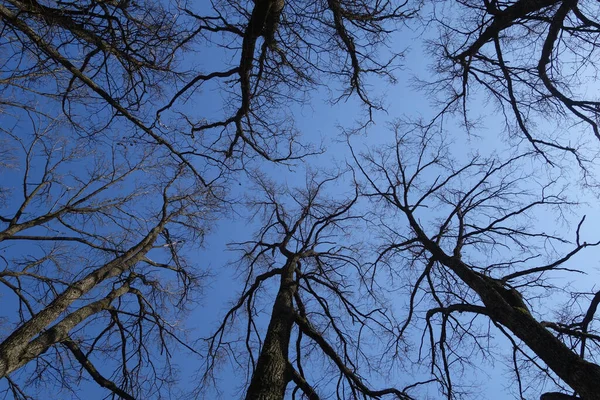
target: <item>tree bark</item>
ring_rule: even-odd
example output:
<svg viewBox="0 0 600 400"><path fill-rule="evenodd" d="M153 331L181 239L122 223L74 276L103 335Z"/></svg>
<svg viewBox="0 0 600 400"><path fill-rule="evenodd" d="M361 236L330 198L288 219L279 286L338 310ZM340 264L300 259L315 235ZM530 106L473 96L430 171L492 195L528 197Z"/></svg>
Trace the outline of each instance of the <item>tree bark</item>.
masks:
<svg viewBox="0 0 600 400"><path fill-rule="evenodd" d="M297 289L297 285L294 279L294 273L298 260L297 255L289 258L282 271L279 290L274 304L264 344L262 348L246 394L245 400L280 400L284 398L286 388L293 376L288 368L288 356L290 339L295 317L293 302L293 296Z"/></svg>
<svg viewBox="0 0 600 400"><path fill-rule="evenodd" d="M572 388L585 400L600 400L600 366L588 362L577 355L550 332L525 309L511 305L508 299L491 283L492 279L484 277L474 271L457 257L448 255L433 241L426 235L411 212L406 212L410 224L418 239L436 260L451 270L473 290L477 293L485 306L490 318L506 327L521 340L538 356L566 383Z"/></svg>
<svg viewBox="0 0 600 400"><path fill-rule="evenodd" d="M122 255L90 273L78 281L73 283L37 314L18 328L0 344L0 378L4 377L34 358L26 354L33 343L42 343L38 340L46 336L40 333L54 321L77 300L83 296L102 282L116 276L130 268L142 259L152 247L159 234L164 228L167 220L163 220L155 227L137 244ZM64 339L64 335L68 334L68 329L63 336L47 341L51 345ZM33 353L41 354L47 347L42 350L38 349ZM34 341L30 342L35 336L39 336Z"/></svg>

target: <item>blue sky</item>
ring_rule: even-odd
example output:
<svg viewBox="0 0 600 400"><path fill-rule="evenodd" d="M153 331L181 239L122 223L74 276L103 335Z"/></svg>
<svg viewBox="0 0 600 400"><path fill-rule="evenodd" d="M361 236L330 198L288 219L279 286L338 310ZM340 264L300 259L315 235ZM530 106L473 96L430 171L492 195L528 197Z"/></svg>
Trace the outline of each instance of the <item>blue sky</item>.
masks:
<svg viewBox="0 0 600 400"><path fill-rule="evenodd" d="M210 334L239 291L241 280L231 264L239 256L227 247L227 243L248 240L257 226L248 222L247 212L239 208L238 213L232 213L214 222L201 247L191 246L187 251L190 264L212 275L206 280L199 300L183 323L191 330L189 336L192 340ZM306 159L288 167L259 163L255 166L264 170L275 179L292 187L304 184L307 168L333 168L344 165L349 158L348 148L340 127L351 128L356 120L364 117L364 108L353 98L331 104L328 90L336 92L337 87L314 89L307 104L294 106L293 112L297 128L303 133L303 140L314 143L323 143L325 154ZM426 68L429 60L422 46L423 40L422 32L404 29L390 45L394 48L407 48L403 69L397 72L398 84L392 85L388 82L375 80L369 81L371 93L383 98L387 112L375 112L374 121L367 129L367 134L354 136L351 141L356 148L372 147L392 140L389 124L397 118L429 118L437 112L431 98L416 88L413 80L415 76L426 79L430 73ZM461 126L460 119L449 118L444 124L453 142L452 151L458 159L476 151L484 155L507 152L518 146L526 148L528 143L519 143L519 139L508 139L503 132L503 123L494 105L488 102L485 92L473 93L469 110L471 116L482 116L481 124L469 137ZM510 392L503 390L512 384L512 378L506 374L506 369L500 361L492 365L482 365L482 372L468 371L468 378L485 385L481 397L492 400L513 398ZM222 110L222 88L209 86L198 90L183 103L176 110L193 115L209 117ZM568 218L577 222L583 213L588 216L582 232L591 241L596 234L600 216L593 193L583 190L576 196L585 203ZM217 47L187 57L182 62L209 71L230 60ZM574 286L580 285L588 290L596 283L597 263L594 251L589 251L572 261L573 265L583 265L590 273L579 280L569 277ZM223 399L234 398L243 390L243 383L232 373L236 368L226 364L218 377ZM189 388L195 386L194 377L199 364L198 358L182 352L175 353L175 360ZM556 215L540 214L538 223L549 231L558 230L573 233L574 225L556 226ZM253 188L244 175L239 175L234 178L232 197L241 197ZM81 387L80 398L101 399L107 394L92 383ZM2 181L3 186L17 187L17 176L3 172ZM10 317L4 312L14 312L13 300L5 295L2 300L3 317ZM406 300L390 295L390 299L401 313ZM543 171L541 164L532 162L531 167L544 174L556 174L556 170ZM270 304L265 302L260 321L267 321ZM1 248L9 252L24 252L19 245ZM498 351L501 355L505 342L496 333ZM433 389L429 394L433 398L442 398ZM10 117L3 115L3 123L10 121ZM347 190L342 184L340 194ZM66 391L62 398L70 398ZM154 103L164 104L159 98Z"/></svg>

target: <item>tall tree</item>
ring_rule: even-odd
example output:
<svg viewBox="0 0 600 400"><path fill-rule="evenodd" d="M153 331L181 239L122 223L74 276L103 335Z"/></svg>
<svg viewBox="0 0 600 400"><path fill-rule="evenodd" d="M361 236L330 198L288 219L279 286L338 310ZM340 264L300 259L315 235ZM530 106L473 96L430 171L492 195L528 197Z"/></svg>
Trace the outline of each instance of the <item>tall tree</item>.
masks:
<svg viewBox="0 0 600 400"><path fill-rule="evenodd" d="M3 283L18 305L18 315L3 334L1 377L9 379L13 396L26 397L10 374L28 363L38 362L38 377L46 377L45 369L55 367L49 356L62 357L67 348L77 369L84 368L101 386L108 387L117 396L137 396L157 392L168 379L146 379L142 368L155 362L148 346L156 332L161 342L176 331L164 321L181 305L169 303L171 287L162 287L162 275L171 270L180 280L182 299L194 293L187 288L202 271L187 267L182 258L204 231L212 213L227 204L226 191L232 171L246 167L251 159L287 162L321 150L299 140L290 104L334 77L342 77L342 97L355 95L371 110L379 105L367 95L364 79L370 75L392 76L400 52L391 52L385 60L376 52L410 12L404 3L359 0L300 4L269 0L239 2L221 1L199 4L163 1L51 1L5 0L0 1L0 110L3 140L15 160L0 164L5 174L17 172L23 188L19 197L12 180L2 181L3 207L0 211L1 242L19 244L5 247ZM102 361L101 351L111 358L117 350L112 342L116 336L121 344L120 360L108 369L121 371L106 379L94 364ZM55 376L69 386L70 362ZM223 103L209 109L216 100L213 89L222 93ZM39 252L21 243L40 243ZM211 48L219 47L219 56L212 57ZM127 299L137 297L137 308ZM157 261L153 254L164 251Z"/></svg>
<svg viewBox="0 0 600 400"><path fill-rule="evenodd" d="M374 389L367 378L378 367L375 354L369 344L377 334L380 340L387 340L388 351L399 344L392 313L375 292L368 269L360 260L359 248L345 244L352 236L349 230L363 218L351 210L357 200L356 192L345 200L333 200L328 193L339 178L335 176L322 178L317 175L309 175L304 189L291 189L276 185L261 175L255 180L261 195L250 202L261 225L254 240L237 244L243 253L240 264L246 271L245 286L215 334L207 339L209 358L204 378L213 373L215 359L227 348L232 352L238 364L248 363L250 379L245 399L283 399L288 385L292 384L292 398L299 394L308 399L329 398L381 398L387 396L399 399L410 399L406 389ZM265 300L261 300L263 290L270 294L267 308L270 312L268 326L263 330L259 321ZM229 334L229 327L237 317L245 320L239 341ZM317 369L311 366L320 361L323 366ZM236 342L244 347L237 350Z"/></svg>
<svg viewBox="0 0 600 400"><path fill-rule="evenodd" d="M436 60L436 75L428 88L443 94L447 106L460 106L469 124L471 119L468 113L471 108L470 93L479 96L477 88L485 88L485 94L496 101L509 129L529 141L536 152L552 159L552 150L566 151L575 156L581 165L586 165L592 155L584 144L589 141L564 132L566 127L571 131L578 125L600 139L599 114L600 103L594 92L586 89L594 84L598 71L597 60L600 49L597 41L600 30L596 5L586 1L554 0L531 1L525 0L507 1L477 1L440 3L438 7L444 7L444 20L436 20L441 38L431 46ZM558 131L544 123L553 120L562 123Z"/></svg>
<svg viewBox="0 0 600 400"><path fill-rule="evenodd" d="M196 170L193 159L231 169L243 158L259 156L279 163L318 151L299 141L290 104L318 85L330 85L329 80L342 77L342 97L356 95L370 110L380 106L367 95L364 78L374 74L392 78L400 53L395 51L388 54L376 52L395 29L411 12L406 3L361 0L295 3L289 4L281 0L239 1L216 1L192 6L175 2L89 0L81 2L7 0L0 4L3 38L0 44L7 60L4 73L15 78L0 81L4 85L22 90L22 76L44 82L49 89L29 92L59 99L65 113L78 128L94 134L117 123L127 125L133 136L165 147L192 170ZM186 106L188 99L208 105L209 113ZM218 89L225 99L220 105L211 92ZM210 180L201 169L195 172L202 181ZM213 57L211 52L215 46L222 52ZM100 113L98 121L88 116Z"/></svg>
<svg viewBox="0 0 600 400"><path fill-rule="evenodd" d="M296 161L324 150L301 140L293 107L332 85L332 102L354 97L367 111L360 124L368 124L382 104L368 86L371 77L393 78L403 51L390 39L419 8L420 2L353 0L288 1L282 0L216 0L204 3L140 0L0 0L0 251L0 294L8 299L0 346L0 377L8 382L7 395L27 399L36 378L71 391L85 373L115 398L161 397L175 380L170 350L176 344L197 352L180 338L176 320L205 271L186 262L215 215L231 203L226 193L237 171ZM292 397L406 398L432 381L401 377L403 389L374 390L370 376L381 364L396 362L413 326L429 335L431 374L448 398L460 396L454 370L473 360L462 352L466 342L481 357L492 357L485 344L491 330L502 333L513 347L514 370L521 397L528 394L524 376L528 366L586 399L598 398L596 311L600 296L596 291L573 292L558 320L536 298L550 294L552 274L572 272L568 262L582 250L599 244L580 239L582 220L570 245L562 235L535 229L534 212L545 207L561 211L572 205L556 177L530 176L523 160L540 156L552 164L555 150L570 152L589 174L595 147L585 148L537 122L551 114L588 127L599 137L597 100L586 86L596 74L597 5L581 1L499 1L436 2L432 7L448 7L434 51L437 70L428 88L445 96L441 116L456 108L462 110L467 129L474 125L468 113L470 88L480 85L497 100L509 130L524 135L534 151L505 159L473 157L454 161L428 126L397 133L395 145L355 159L364 177L363 193L381 207L368 211L357 207L358 193L338 202L325 189L338 178L311 175L302 191L277 186L259 173L252 173L262 196L248 202L261 226L254 240L241 244L246 282L236 302L206 344L205 382L211 378L220 355L230 350L236 363L247 366L247 398L283 398L290 388ZM368 263L346 231L367 221L378 221L379 235L387 240L374 263ZM398 325L382 294L383 289L402 290L408 281L381 281L380 270L409 279L407 319ZM378 352L366 342L379 338L387 340ZM230 327L245 317L240 339ZM272 309L263 326L260 304ZM394 227L387 216L400 216L404 223Z"/></svg>
<svg viewBox="0 0 600 400"><path fill-rule="evenodd" d="M465 162L457 161L447 152L450 145L426 127L410 127L398 125L396 129L396 143L354 158L364 178L364 192L382 207L380 212L400 220L397 224L388 223L383 227L389 240L382 248L378 262L411 279L410 302L402 334L424 317L424 330L429 336L431 372L437 379L449 400L460 393L452 372L469 363L475 355L484 358L494 358L487 341L497 332L503 334L513 346L513 365L521 399L527 386L522 380L523 373L531 367L571 388L584 399L600 399L600 366L597 359L598 337L594 323L599 295L595 293L570 293L575 302L570 305L585 311L565 315L563 320L553 321L552 305L535 299L548 298L556 287L550 279L558 273L584 272L567 262L583 250L600 244L584 240L580 233L585 217L581 220L571 241L558 233L551 232L550 225L539 229L538 210L545 209L562 214L573 205L558 177L544 179L529 172L528 153L502 159L497 157L486 158L476 156ZM568 287L558 282L558 290L567 291ZM548 254L552 246L558 250Z"/></svg>
<svg viewBox="0 0 600 400"><path fill-rule="evenodd" d="M184 167L170 161L170 156L151 147L143 154L139 145L133 152L126 143L103 146L96 142L90 151L90 143L59 136L57 121L33 121L26 135L27 124L17 120L14 132L3 130L2 146L10 152L0 167L2 202L0 206L0 291L3 297L3 334L0 343L0 378L9 380L9 389L15 398L30 398L31 380L40 379L56 389L61 386L74 390L74 385L83 373L117 397L130 399L156 395L168 389L172 373L170 355L172 347L180 344L181 328L174 322L186 305L186 299L196 297L194 291L205 272L200 268L189 268L184 254L195 247L194 242L202 240L209 221L220 204L209 191L196 184Z"/></svg>
<svg viewBox="0 0 600 400"><path fill-rule="evenodd" d="M195 72L192 77L175 95L167 105L159 110L159 114L201 87L214 87L214 82L225 82L225 97L222 116L188 116L192 134L205 135L216 131L223 152L228 158L247 146L266 158L277 161L298 157L310 150L297 147L293 113L288 105L310 98L310 89L339 86L341 93L333 98L336 102L354 95L366 106L370 119L372 110L381 108L381 104L369 94L365 80L371 76L379 76L393 80L402 52L394 48L388 49L384 46L400 24L410 17L418 5L401 1L339 0L290 2L283 0L240 1L223 0L212 2L210 6L189 6L183 10L195 19L195 34L208 44L226 46L230 51L230 62L209 72ZM215 135L209 135L212 142Z"/></svg>

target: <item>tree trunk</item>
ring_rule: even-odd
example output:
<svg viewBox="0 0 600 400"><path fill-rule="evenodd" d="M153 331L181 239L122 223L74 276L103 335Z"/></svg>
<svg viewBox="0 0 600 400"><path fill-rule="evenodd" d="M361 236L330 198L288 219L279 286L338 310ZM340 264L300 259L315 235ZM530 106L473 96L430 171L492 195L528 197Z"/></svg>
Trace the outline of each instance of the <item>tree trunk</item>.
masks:
<svg viewBox="0 0 600 400"><path fill-rule="evenodd" d="M293 296L297 289L297 285L294 279L294 270L298 261L296 257L290 257L282 271L279 290L274 304L270 321L264 343L259 356L245 399L250 400L283 400L287 385L291 379L291 375L288 369L288 355L289 345L294 318Z"/></svg>
<svg viewBox="0 0 600 400"><path fill-rule="evenodd" d="M521 340L554 371L557 375L580 395L583 400L600 400L600 366L588 362L577 355L550 332L525 309L512 307L495 288L479 276L461 261L448 263L450 267L466 283L477 292L485 306L491 318L506 327Z"/></svg>
<svg viewBox="0 0 600 400"><path fill-rule="evenodd" d="M600 400L600 367L583 359L576 354L550 332L525 309L511 305L506 297L488 279L477 273L469 266L456 257L449 256L433 241L429 239L411 213L406 213L410 224L418 239L434 257L438 261L451 270L474 291L478 294L485 306L490 318L496 322L506 327L547 364L550 369L581 396L585 400Z"/></svg>
<svg viewBox="0 0 600 400"><path fill-rule="evenodd" d="M167 220L163 220L146 235L143 239L124 254L91 272L80 280L73 283L59 295L49 304L14 331L0 343L0 378L4 377L31 360L32 356L28 356L24 353L33 338L41 334L43 330L69 308L73 303L93 289L101 282L116 276L130 268L142 259L152 247L159 234L164 228ZM52 344L64 339L59 338L51 343Z"/></svg>

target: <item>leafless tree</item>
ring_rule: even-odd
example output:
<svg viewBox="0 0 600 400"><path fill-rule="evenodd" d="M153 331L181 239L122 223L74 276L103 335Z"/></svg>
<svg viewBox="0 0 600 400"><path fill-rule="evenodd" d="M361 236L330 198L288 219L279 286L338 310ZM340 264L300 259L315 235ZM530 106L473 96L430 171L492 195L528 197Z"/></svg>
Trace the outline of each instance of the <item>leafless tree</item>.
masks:
<svg viewBox="0 0 600 400"><path fill-rule="evenodd" d="M222 117L191 120L193 132L201 134L217 130L218 136L227 138L225 154L229 158L239 147L249 147L266 157L275 160L299 157L303 152L296 152L292 145L295 138L289 134L295 131L288 107L290 102L301 100L309 89L341 81L341 93L338 100L354 94L366 105L369 112L382 106L368 95L365 79L370 75L379 75L392 79L401 52L395 49L387 49L383 46L399 25L409 17L417 6L404 1L335 0L290 2L283 0L239 1L220 0L211 2L211 7L191 6L184 11L196 19L196 34L208 42L224 46L232 50L232 62L214 72L197 74L182 87L168 104L159 113L170 107L180 98L218 79L226 82L225 91L231 95L225 100L226 112ZM272 155L266 149L277 150L273 143L281 144L280 150Z"/></svg>
<svg viewBox="0 0 600 400"><path fill-rule="evenodd" d="M200 5L177 2L88 0L84 1L1 0L0 4L0 110L4 158L0 167L18 177L21 190L15 191L16 179L1 182L0 239L4 245L2 285L18 307L0 346L1 376L9 381L9 393L23 399L33 377L48 379L70 388L72 369L83 370L118 398L160 393L170 380L168 350L162 379L149 344L177 340L177 328L166 322L191 292L198 271L187 268L184 258L188 243L201 236L212 212L222 205L227 172L246 165L246 159L256 157L282 163L320 151L298 141L290 105L308 91L341 77L341 99L355 94L370 111L380 105L367 94L366 77L377 74L392 79L401 52L384 47L391 32L412 13L405 3L392 1L376 2L364 0L293 3L269 0L239 2L215 1ZM213 102L215 87L223 95L222 117L188 105ZM220 47L220 57L207 57L211 47ZM177 278L175 286L167 285L169 273ZM354 375L348 387L355 387L361 379ZM17 369L24 375L21 380L14 378ZM110 375L97 366L100 361Z"/></svg>
<svg viewBox="0 0 600 400"><path fill-rule="evenodd" d="M203 235L213 214L224 206L228 175L256 160L287 163L322 150L299 140L292 107L334 82L332 101L355 97L366 107L366 123L381 105L368 89L371 77L393 78L402 51L389 45L390 38L420 6L419 2L354 0L299 1L265 0L190 2L107 0L62 1L0 0L0 172L4 178L0 184L0 293L16 307L6 312L0 347L0 376L8 382L7 397L28 398L34 379L69 390L85 373L116 398L161 397L175 379L170 350L175 343L193 352L173 322L193 293L203 270L187 266L185 257ZM357 193L339 202L324 189L338 179L311 175L302 191L277 186L259 173L253 173L262 196L249 202L262 226L252 241L239 244L245 287L207 344L203 383L210 380L223 353L247 369L247 398L266 398L335 396L341 398L410 397L422 384L413 382L401 389L372 389L376 361L395 363L412 328L429 335L429 352L418 357L430 362L433 379L450 399L461 394L453 372L473 360L464 345L480 357L493 357L487 344L491 331L502 333L512 345L514 370L521 397L527 393L526 374L536 370L565 392L568 386L584 399L598 399L600 376L595 315L600 296L595 290L576 292L554 287L548 277L559 271L570 274L569 260L584 249L599 244L580 239L581 220L571 243L564 236L534 229L535 210L548 207L561 212L572 205L560 186L560 178L532 178L523 160L555 149L571 152L583 166L586 156L568 139L536 132L534 118L551 114L585 123L600 137L597 114L600 102L584 88L596 71L597 5L586 2L522 0L502 2L484 0L443 3L451 18L433 18L442 28L441 40L433 44L438 74L429 89L446 91L443 113L461 107L468 127L468 89L479 84L496 98L511 128L516 127L533 146L533 152L504 159L473 157L461 166L426 127L398 133L393 146L355 158L365 180L364 191L385 214L403 218L398 226L370 212L369 221L380 219L381 235L387 239L374 263L366 263L348 230L366 222L356 210ZM381 293L380 271L409 278L407 318L398 326ZM558 288L570 296L559 319L540 300ZM262 327L260 305L273 305L268 325ZM385 340L378 359L368 342L377 338ZM306 367L323 364L322 372Z"/></svg>
<svg viewBox="0 0 600 400"><path fill-rule="evenodd" d="M365 0L289 3L282 0L238 1L216 1L196 4L144 1L112 1L90 0L80 2L7 0L0 4L2 39L0 46L5 58L1 85L18 92L59 100L65 113L79 130L94 136L117 123L128 127L128 135L166 147L192 170L196 169L196 158L230 168L245 157L257 156L279 162L302 157L320 150L299 142L289 105L302 94L319 85L331 85L330 79L342 77L342 97L356 94L370 109L380 107L367 94L366 75L382 75L392 78L400 52L384 50L387 38L411 12L406 4L393 1L375 2ZM218 102L212 92L215 88L222 94L224 115L216 118L211 112L195 112L183 99L205 104ZM210 180L200 171L195 171L201 180ZM214 46L221 50L218 54L209 53Z"/></svg>
<svg viewBox="0 0 600 400"><path fill-rule="evenodd" d="M465 115L471 107L468 101L469 89L485 88L485 93L496 100L507 121L507 125L523 135L538 153L547 155L553 148L567 151L579 157L580 162L586 162L586 149L579 147L582 141L561 129L559 134L543 122L553 119L566 120L563 126L572 131L577 124L591 129L596 137L600 138L598 121L600 104L594 90L588 90L589 85L594 85L598 71L598 39L600 24L597 17L598 5L587 1L535 1L523 0L509 1L483 0L439 3L432 17L440 28L440 39L432 43L432 52L437 60L436 69L439 74L432 79L430 89L443 90L447 107L460 105Z"/></svg>
<svg viewBox="0 0 600 400"><path fill-rule="evenodd" d="M20 399L31 398L37 388L57 395L60 389L76 391L75 384L87 376L107 390L112 398L158 398L167 393L174 378L172 352L178 346L191 350L182 340L183 328L176 323L177 318L196 295L194 291L204 273L201 268L187 266L185 254L201 241L213 214L221 202L215 198L216 189L209 191L197 184L185 166L172 161L172 156L151 146L143 153L138 145L133 152L125 143L104 145L61 135L59 121L14 120L14 130L2 129L2 147L8 155L0 166L2 202L0 206L0 280L3 323L0 346L0 377L9 383L5 395Z"/></svg>
<svg viewBox="0 0 600 400"><path fill-rule="evenodd" d="M579 236L584 219L580 221L571 241L548 226L540 229L539 210L564 216L572 205L559 178L533 176L530 155L525 154L504 158L475 156L462 162L452 158L449 153L450 144L426 127L398 124L395 129L396 141L392 145L354 156L364 180L364 192L381 207L379 212L386 217L379 226L385 241L376 264L391 270L410 283L406 291L410 301L400 332L407 336L414 329L422 332L421 349L429 348L429 352L419 353L419 361L429 361L432 373L448 399L461 397L460 370L496 357L489 341L497 334L503 335L512 346L512 367L521 398L530 398L532 387L525 377L536 378L537 389L546 378L565 392L568 387L584 399L599 399L600 393L599 338L596 310L600 294L571 292L566 285L550 279L558 274L573 274L584 271L585 267L575 268L568 263L577 254L600 243L586 241ZM558 302L549 300L550 295L559 296L567 292L568 307L557 315ZM559 394L548 393L545 398L556 398Z"/></svg>
<svg viewBox="0 0 600 400"><path fill-rule="evenodd" d="M359 248L347 245L351 228L363 219L352 210L357 200L356 192L344 200L333 200L328 193L339 177L321 177L309 174L306 188L292 190L275 184L259 175L256 182L261 194L250 202L261 224L254 240L236 244L243 253L240 264L245 275L245 286L215 333L206 340L209 357L204 372L204 379L211 379L216 360L228 353L236 365L247 365L249 380L245 399L281 399L291 389L291 398L384 398L410 399L406 389L374 389L367 378L379 367L373 342L382 341L386 350L398 351L399 342L393 315L368 283L365 265L360 260ZM260 323L265 302L271 310L267 329ZM241 330L231 331L231 325L235 323Z"/></svg>

